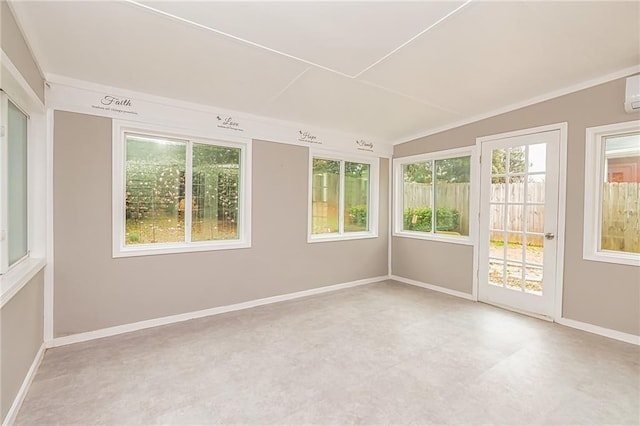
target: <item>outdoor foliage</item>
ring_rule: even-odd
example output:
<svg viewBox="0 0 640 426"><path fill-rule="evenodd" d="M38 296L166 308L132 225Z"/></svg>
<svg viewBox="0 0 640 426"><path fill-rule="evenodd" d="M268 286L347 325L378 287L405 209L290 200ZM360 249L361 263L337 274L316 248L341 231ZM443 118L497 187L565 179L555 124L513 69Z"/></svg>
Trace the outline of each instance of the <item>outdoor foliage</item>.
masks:
<svg viewBox="0 0 640 426"><path fill-rule="evenodd" d="M367 218L368 210L366 205L357 205L349 208L348 217L350 224L363 226L366 227L367 223Z"/></svg>
<svg viewBox="0 0 640 426"><path fill-rule="evenodd" d="M429 206L422 208L411 208L405 209L404 216L404 230L418 231L423 232L432 232L432 210ZM442 207L436 209L436 231L457 231L459 228L459 211L450 208Z"/></svg>

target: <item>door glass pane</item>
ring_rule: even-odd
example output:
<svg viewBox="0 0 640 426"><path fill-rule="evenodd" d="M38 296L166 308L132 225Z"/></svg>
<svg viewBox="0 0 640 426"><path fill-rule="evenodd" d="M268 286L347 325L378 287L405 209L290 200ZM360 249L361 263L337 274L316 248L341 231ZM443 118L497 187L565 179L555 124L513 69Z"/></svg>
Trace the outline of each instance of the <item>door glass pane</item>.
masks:
<svg viewBox="0 0 640 426"><path fill-rule="evenodd" d="M368 215L369 211L369 190L370 168L369 164L345 162L345 185L344 189L345 193L344 208L344 232L360 232L369 230L369 219Z"/></svg>
<svg viewBox="0 0 640 426"><path fill-rule="evenodd" d="M505 262L491 259L489 261L489 275L488 280L489 284L491 284L499 286L503 286L504 282L504 263Z"/></svg>
<svg viewBox="0 0 640 426"><path fill-rule="evenodd" d="M601 245L600 249L630 253L640 253L640 237L638 231L640 227L640 215L637 208L640 198L640 133L620 135L605 138L604 149L604 179L602 190Z"/></svg>
<svg viewBox="0 0 640 426"><path fill-rule="evenodd" d="M513 203L520 203L524 202L524 184L525 176L509 176L508 181L509 182L508 189L508 194L507 201Z"/></svg>
<svg viewBox="0 0 640 426"><path fill-rule="evenodd" d="M524 262L523 238L523 234L519 233L508 233L507 236L508 240L507 249L507 257L510 261L519 262Z"/></svg>
<svg viewBox="0 0 640 426"><path fill-rule="evenodd" d="M238 239L238 223L239 201L238 193L240 173L240 149L236 148L194 143L193 147L192 172L192 230L191 241L202 241Z"/></svg>
<svg viewBox="0 0 640 426"><path fill-rule="evenodd" d="M507 191L506 178L504 177L491 177L492 182L490 192L490 202L505 202L506 198L506 189Z"/></svg>
<svg viewBox="0 0 640 426"><path fill-rule="evenodd" d="M523 221L524 205L507 205L507 230L512 231L522 232L524 229L524 219Z"/></svg>
<svg viewBox="0 0 640 426"><path fill-rule="evenodd" d="M512 174L515 173L522 173L526 172L525 151L526 146L521 146L519 147L513 147L509 149L509 164L508 173Z"/></svg>
<svg viewBox="0 0 640 426"><path fill-rule="evenodd" d="M9 266L24 257L28 251L28 225L27 202L27 124L28 118L14 104L9 101L8 106L8 121L7 125L8 147L8 209L8 230L7 234Z"/></svg>
<svg viewBox="0 0 640 426"><path fill-rule="evenodd" d="M546 169L546 142L541 144L529 145L528 148L528 173L544 172Z"/></svg>
<svg viewBox="0 0 640 426"><path fill-rule="evenodd" d="M337 233L339 229L338 211L339 207L340 165L339 161L317 158L313 158L313 165L312 194L312 234Z"/></svg>
<svg viewBox="0 0 640 426"><path fill-rule="evenodd" d="M506 168L506 149L493 149L492 152L492 168L491 172L492 176L505 175L507 171Z"/></svg>
<svg viewBox="0 0 640 426"><path fill-rule="evenodd" d="M506 243L507 239L506 234L501 232L490 232L490 251L489 256L498 259L506 259L506 255L507 245Z"/></svg>
<svg viewBox="0 0 640 426"><path fill-rule="evenodd" d="M126 244L181 242L185 240L184 220L185 206L185 186L186 142L131 134L126 134L126 216L125 239Z"/></svg>
<svg viewBox="0 0 640 426"><path fill-rule="evenodd" d="M506 220L505 211L505 204L490 204L490 220L489 225L491 230L506 230L505 218Z"/></svg>
<svg viewBox="0 0 640 426"><path fill-rule="evenodd" d="M540 203L545 203L545 174L535 174L527 176L527 202Z"/></svg>
<svg viewBox="0 0 640 426"><path fill-rule="evenodd" d="M403 229L407 230L425 232L432 232L432 198L433 184L432 186L433 165L432 161L419 163L407 164L403 166L404 187L403 192Z"/></svg>
<svg viewBox="0 0 640 426"><path fill-rule="evenodd" d="M525 291L528 293L532 293L538 295L542 295L543 285L543 268L540 266L536 266L527 264L525 270Z"/></svg>
<svg viewBox="0 0 640 426"><path fill-rule="evenodd" d="M523 265L519 263L507 263L506 270L506 288L514 290L522 291L522 281Z"/></svg>
<svg viewBox="0 0 640 426"><path fill-rule="evenodd" d="M527 220L526 231L536 233L544 233L544 205L526 205L527 215Z"/></svg>

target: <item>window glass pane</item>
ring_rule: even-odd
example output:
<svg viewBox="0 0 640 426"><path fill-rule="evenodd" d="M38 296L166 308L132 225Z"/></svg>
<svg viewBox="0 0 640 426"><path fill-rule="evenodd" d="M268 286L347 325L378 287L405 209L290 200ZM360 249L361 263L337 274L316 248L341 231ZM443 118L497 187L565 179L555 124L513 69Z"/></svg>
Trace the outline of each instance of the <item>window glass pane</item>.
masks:
<svg viewBox="0 0 640 426"><path fill-rule="evenodd" d="M236 148L194 143L193 147L192 174L192 241L204 241L234 239L238 239L239 186L240 166L240 149Z"/></svg>
<svg viewBox="0 0 640 426"><path fill-rule="evenodd" d="M7 126L8 146L8 231L7 233L9 266L25 256L28 251L28 226L27 203L27 118L16 106L9 101L8 106L8 122Z"/></svg>
<svg viewBox="0 0 640 426"><path fill-rule="evenodd" d="M470 156L461 157L439 160L435 160L436 178L435 192L436 224L436 233L469 236L469 208L470 186Z"/></svg>
<svg viewBox="0 0 640 426"><path fill-rule="evenodd" d="M640 132L604 138L604 179L602 191L601 240L601 249L631 253L640 253L640 235L638 231L640 227L640 215L637 214L640 201Z"/></svg>
<svg viewBox="0 0 640 426"><path fill-rule="evenodd" d="M426 232L432 232L432 195L433 187L432 183L433 173L433 161L417 163L403 165L403 230Z"/></svg>
<svg viewBox="0 0 640 426"><path fill-rule="evenodd" d="M370 174L370 164L345 162L345 185L344 189L345 193L344 204L344 232L360 232L369 230L369 196Z"/></svg>
<svg viewBox="0 0 640 426"><path fill-rule="evenodd" d="M125 244L180 242L184 242L185 186L186 142L169 139L126 134L126 217Z"/></svg>
<svg viewBox="0 0 640 426"><path fill-rule="evenodd" d="M314 158L313 163L312 190L312 234L338 233L339 229L339 223L338 216L340 193L339 195L340 177L340 161Z"/></svg>

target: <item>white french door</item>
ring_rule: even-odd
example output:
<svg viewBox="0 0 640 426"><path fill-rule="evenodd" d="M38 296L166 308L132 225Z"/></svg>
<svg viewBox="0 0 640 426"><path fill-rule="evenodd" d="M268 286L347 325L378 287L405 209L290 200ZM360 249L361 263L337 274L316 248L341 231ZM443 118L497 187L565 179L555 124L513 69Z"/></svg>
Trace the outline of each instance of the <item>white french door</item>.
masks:
<svg viewBox="0 0 640 426"><path fill-rule="evenodd" d="M556 285L558 201L559 185L560 130L542 132L494 139L486 138L481 141L481 190L480 215L478 300L538 315L553 317Z"/></svg>

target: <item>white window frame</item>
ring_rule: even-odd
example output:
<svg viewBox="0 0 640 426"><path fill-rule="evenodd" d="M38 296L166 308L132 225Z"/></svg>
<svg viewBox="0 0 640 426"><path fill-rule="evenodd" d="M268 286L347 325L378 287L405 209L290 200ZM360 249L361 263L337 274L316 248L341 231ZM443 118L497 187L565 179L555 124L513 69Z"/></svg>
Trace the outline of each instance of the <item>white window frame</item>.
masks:
<svg viewBox="0 0 640 426"><path fill-rule="evenodd" d="M604 140L608 137L640 131L640 120L624 122L588 128L586 130L585 165L584 227L583 232L583 259L588 260L636 266L640 266L640 254L604 250L600 249L601 239L602 193L604 178Z"/></svg>
<svg viewBox="0 0 640 426"><path fill-rule="evenodd" d="M113 160L112 164L113 178L112 211L113 233L113 258L193 252L247 248L251 247L251 157L252 143L250 139L238 138L215 139L195 132L154 125L115 120L113 120ZM126 190L125 175L126 151L125 147L126 143L125 133L133 133L147 136L185 140L189 149L187 149L185 181L185 195L190 198L191 186L191 147L193 143L197 143L231 147L240 149L240 170L238 226L238 239L232 240L224 240L126 245L125 236L126 213L125 208ZM191 219L191 203L186 202L185 207L185 228L190 227Z"/></svg>
<svg viewBox="0 0 640 426"><path fill-rule="evenodd" d="M399 237L468 245L474 245L478 214L477 208L478 198L476 193L477 169L478 160L475 146L465 147L433 152L398 158L393 159L393 210L394 214L392 236ZM470 177L471 193L469 201L469 236L444 234L429 232L409 231L403 229L404 213L403 195L404 191L404 165L423 162L470 156ZM435 207L433 213L435 217Z"/></svg>
<svg viewBox="0 0 640 426"><path fill-rule="evenodd" d="M2 138L2 142L0 152L0 170L2 173L0 180L0 274L4 275L12 269L17 267L30 257L31 242L30 237L31 232L30 225L30 199L29 183L31 179L30 174L31 164L30 166L29 155L30 150L29 143L31 131L31 120L29 114L16 102L10 98L7 94L0 92L0 102L2 102L2 115L0 122ZM8 205L10 200L8 198L9 185L8 178L8 105L10 101L27 119L27 224L27 250L26 254L11 265L9 265L8 231Z"/></svg>
<svg viewBox="0 0 640 426"><path fill-rule="evenodd" d="M325 150L309 149L309 156L308 191L308 218L307 243L375 238L378 237L379 182L379 158L375 157L353 156ZM339 210L339 229L337 233L316 234L312 234L313 160L315 158L320 158L340 162L340 184L339 188L340 194L338 212ZM369 201L368 212L369 230L360 232L344 232L344 218L342 213L344 208L344 200L345 162L368 164L370 168L369 185Z"/></svg>

